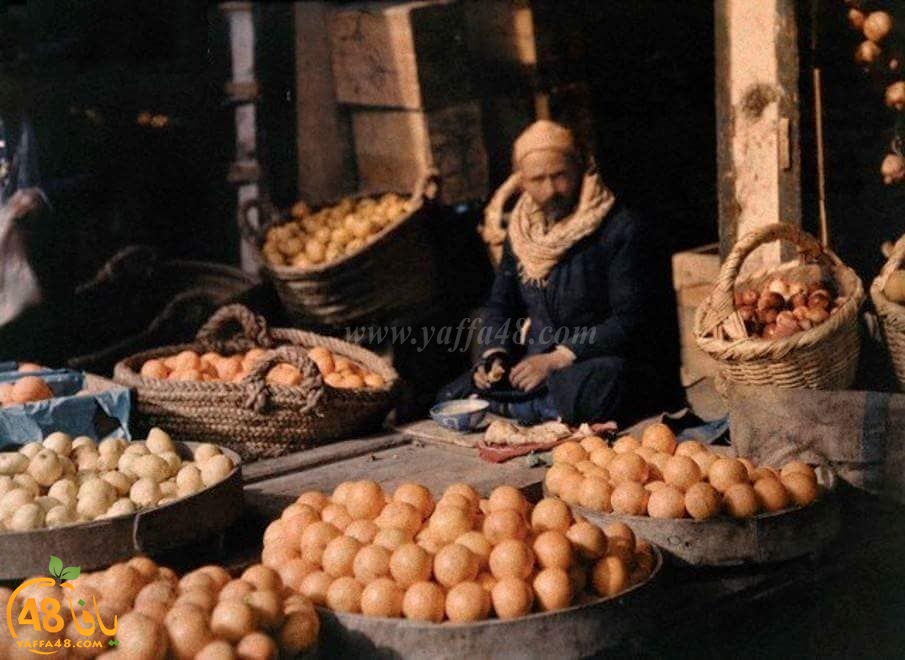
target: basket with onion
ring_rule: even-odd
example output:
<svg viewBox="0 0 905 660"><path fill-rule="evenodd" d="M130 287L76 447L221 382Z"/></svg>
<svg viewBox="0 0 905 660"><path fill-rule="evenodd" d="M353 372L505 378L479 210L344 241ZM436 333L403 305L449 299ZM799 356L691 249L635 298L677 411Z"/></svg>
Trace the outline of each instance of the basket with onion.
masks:
<svg viewBox="0 0 905 660"><path fill-rule="evenodd" d="M437 271L427 222L437 193L437 176L431 173L421 179L410 197L389 193L348 197L315 210L300 201L287 213L281 213L265 200L250 200L241 206L239 222L245 237L258 247L263 269L272 282L293 323L304 327L330 329L343 326L390 322L404 317L437 298ZM257 222L251 221L250 214L255 208L260 216Z"/></svg>
<svg viewBox="0 0 905 660"><path fill-rule="evenodd" d="M857 275L832 252L800 228L787 224L772 224L750 233L737 242L722 267L714 290L696 311L694 331L698 346L722 365L718 385L722 389L726 381L786 388L844 389L853 383L859 356L858 311L864 298L863 286ZM744 261L757 247L778 240L795 243L801 260L737 281Z"/></svg>

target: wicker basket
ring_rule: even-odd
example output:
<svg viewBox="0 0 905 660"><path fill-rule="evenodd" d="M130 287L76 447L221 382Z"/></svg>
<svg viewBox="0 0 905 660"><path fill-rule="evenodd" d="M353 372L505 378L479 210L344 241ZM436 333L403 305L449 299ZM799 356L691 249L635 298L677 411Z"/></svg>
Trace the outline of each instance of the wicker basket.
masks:
<svg viewBox="0 0 905 660"><path fill-rule="evenodd" d="M397 373L374 353L343 341L293 329L268 329L264 320L239 304L219 309L199 331L195 343L169 346L139 353L121 361L115 366L114 379L120 383L136 390L135 420L140 433L159 425L181 441L213 442L231 448L247 460L278 456L342 438L367 433L379 426L395 401L399 382ZM140 375L141 366L146 360L172 355L188 348L197 352L216 351L227 354L244 351L254 347L269 349L246 378L239 382L191 382L146 378ZM325 385L315 364L308 358L305 349L323 346L360 364L383 377L387 385L377 389L336 389ZM280 361L298 366L305 380L298 386L278 386L265 383L266 373ZM243 332L226 339L221 338L227 328L237 321Z"/></svg>
<svg viewBox="0 0 905 660"><path fill-rule="evenodd" d="M879 317L883 334L900 389L905 390L905 306L891 301L884 293L884 289L891 274L900 268L905 260L905 236L902 236L894 246L885 265L878 276L874 280L870 289L870 294L875 308Z"/></svg>
<svg viewBox="0 0 905 660"><path fill-rule="evenodd" d="M719 385L721 379L752 385L769 385L782 388L842 389L851 385L855 377L860 349L858 312L864 298L863 286L854 271L843 264L833 252L823 248L815 238L793 225L773 224L754 231L741 239L734 247L721 269L715 289L695 312L694 336L700 348L720 363ZM748 336L734 302L734 291L749 288L759 289L770 279L779 275L790 281L807 282L822 278L831 278L839 294L848 298L824 323L788 337L777 339L762 339ZM790 264L737 282L739 271L745 259L758 247L776 240L783 240L797 244L801 259L799 264Z"/></svg>
<svg viewBox="0 0 905 660"><path fill-rule="evenodd" d="M374 240L358 251L334 261L311 268L271 265L260 255L264 271L272 281L290 319L298 326L326 329L385 322L409 315L414 309L428 304L438 295L438 274L428 222L438 190L437 177L432 173L419 182L410 200L410 210L404 217L381 231ZM241 206L239 220L244 236L260 250L269 229L293 220L277 212L267 201L249 200ZM269 220L257 225L250 220L249 213L253 208ZM373 195L358 195L357 199Z"/></svg>

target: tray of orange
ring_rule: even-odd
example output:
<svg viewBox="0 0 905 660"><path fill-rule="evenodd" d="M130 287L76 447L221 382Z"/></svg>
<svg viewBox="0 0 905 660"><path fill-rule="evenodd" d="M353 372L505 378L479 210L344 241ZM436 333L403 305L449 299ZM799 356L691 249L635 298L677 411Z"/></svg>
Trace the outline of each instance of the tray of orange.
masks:
<svg viewBox="0 0 905 660"><path fill-rule="evenodd" d="M667 426L658 422L645 428L640 440L628 435L618 438L611 446L596 435L558 445L551 453L553 463L544 477L544 492L562 498L575 512L600 525L622 522L666 552L669 558L681 564L718 566L782 561L819 552L839 531L839 510L832 492L835 484L833 473L793 459L778 467L758 466L748 459L732 457L728 448L710 447L694 441L679 442Z"/></svg>
<svg viewBox="0 0 905 660"><path fill-rule="evenodd" d="M658 550L621 523L601 528L574 514L564 502L552 496L532 505L517 488L503 485L484 498L470 484L452 484L437 500L426 486L408 482L388 493L375 481L341 483L330 495L313 491L303 493L265 530L262 563L278 570L284 583L311 600L318 608L322 626L321 644L337 655L361 657L532 657L562 640L555 651L558 657L586 657L625 641L656 597L653 587L663 562Z"/></svg>

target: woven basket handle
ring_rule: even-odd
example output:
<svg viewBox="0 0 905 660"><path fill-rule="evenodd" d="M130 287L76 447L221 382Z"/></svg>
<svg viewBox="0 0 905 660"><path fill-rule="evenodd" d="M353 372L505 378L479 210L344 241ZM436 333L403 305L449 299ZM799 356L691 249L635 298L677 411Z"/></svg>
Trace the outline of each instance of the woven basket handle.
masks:
<svg viewBox="0 0 905 660"><path fill-rule="evenodd" d="M267 230L281 219L279 212L268 199L254 198L245 201L240 205L238 213L238 221L241 234L248 241L256 245L260 243L266 234ZM258 220L253 222L249 215L252 210L258 210Z"/></svg>
<svg viewBox="0 0 905 660"><path fill-rule="evenodd" d="M257 360L246 378L241 381L247 388L246 408L257 413L265 412L270 404L273 386L266 382L266 375L276 364L287 363L300 368L303 379L299 386L292 386L302 390L300 398L305 401L300 413L306 413L317 405L324 393L323 381L319 370L314 362L309 358L305 349L294 346L282 346L265 353Z"/></svg>
<svg viewBox="0 0 905 660"><path fill-rule="evenodd" d="M886 263L882 269L879 276L884 286L889 277L892 273L900 268L905 260L905 235L902 235L894 245L891 250Z"/></svg>
<svg viewBox="0 0 905 660"><path fill-rule="evenodd" d="M265 319L243 305L239 304L232 304L219 308L198 331L196 335L196 341L212 350L216 350L222 353L234 353L247 349L249 344L259 347L268 348L273 346L274 342L271 336ZM223 330L235 322L240 326L242 332L226 337L222 336Z"/></svg>
<svg viewBox="0 0 905 660"><path fill-rule="evenodd" d="M735 312L734 289L740 270L747 257L759 247L777 240L786 241L796 244L802 263L819 260L828 260L831 265L842 267L842 263L832 251L823 248L816 238L794 225L782 223L775 223L755 230L747 234L737 242L721 267L712 298L712 305L704 321L704 327L713 328L726 320Z"/></svg>

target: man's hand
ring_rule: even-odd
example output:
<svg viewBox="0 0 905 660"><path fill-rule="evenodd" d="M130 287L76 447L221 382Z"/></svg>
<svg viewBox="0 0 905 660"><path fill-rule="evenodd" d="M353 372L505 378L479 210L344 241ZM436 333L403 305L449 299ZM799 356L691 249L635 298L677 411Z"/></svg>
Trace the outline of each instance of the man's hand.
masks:
<svg viewBox="0 0 905 660"><path fill-rule="evenodd" d="M40 209L45 206L44 198L34 187L17 191L7 202L7 206L11 209L13 219L18 219L28 215Z"/></svg>
<svg viewBox="0 0 905 660"><path fill-rule="evenodd" d="M574 362L575 356L570 350L560 347L555 350L547 353L531 356L524 359L513 368L510 377L511 384L522 391L529 391L543 384L551 373L568 366Z"/></svg>
<svg viewBox="0 0 905 660"><path fill-rule="evenodd" d="M489 358L495 355L506 356L506 351L499 349L491 349L482 354L482 362L475 369L473 373L473 382L476 387L481 390L487 390L492 386L487 369L493 363Z"/></svg>

